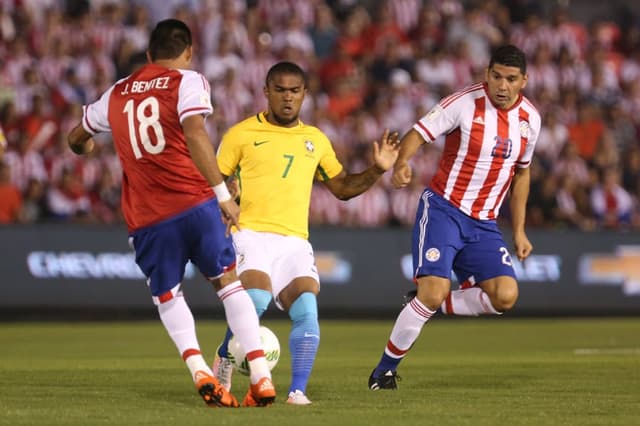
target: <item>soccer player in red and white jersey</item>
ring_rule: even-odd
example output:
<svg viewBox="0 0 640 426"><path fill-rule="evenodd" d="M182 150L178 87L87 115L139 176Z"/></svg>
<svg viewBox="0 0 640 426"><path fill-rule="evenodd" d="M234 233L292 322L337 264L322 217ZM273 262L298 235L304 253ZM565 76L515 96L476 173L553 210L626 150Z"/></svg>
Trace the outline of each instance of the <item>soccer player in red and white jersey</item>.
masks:
<svg viewBox="0 0 640 426"><path fill-rule="evenodd" d="M497 49L491 58L484 83L473 85L444 99L416 123L402 139L399 156L394 166L392 182L397 187L405 187L410 181L412 173L408 161L424 143L431 143L441 135L445 135L445 144L438 170L420 198L413 233L412 253L417 291L398 316L380 361L369 378L369 389L396 389L397 366L414 343L427 320L440 308L443 313L476 316L482 314L499 314L512 308L518 296L518 288L510 255L496 221L501 204L509 191L515 254L521 261L531 253L533 247L525 233L525 211L530 179L529 167L541 125L541 118L534 106L520 93L527 83L526 59L524 53L512 44ZM460 290L451 291L451 270L463 284Z"/></svg>
<svg viewBox="0 0 640 426"><path fill-rule="evenodd" d="M86 154L94 148L93 134L110 131L123 169L122 205L137 263L145 275L162 322L190 371L199 393L208 405L238 407L238 402L214 377L201 353L195 330L194 318L183 296L181 285L187 261L192 261L215 287L225 309L228 324L246 351L251 370L250 387L242 405L249 406L270 405L275 399L275 391L260 340L258 318L252 303L237 277L235 269L235 251L221 216L221 211L230 224L238 224L239 208L229 193L218 168L215 154L205 128L205 117L212 113L209 85L202 75L188 69L193 55L191 31L182 21L169 19L158 23L151 34L147 54L149 63L131 75L116 82L95 102L84 107L83 121L70 132L68 139L71 149L78 154Z"/></svg>

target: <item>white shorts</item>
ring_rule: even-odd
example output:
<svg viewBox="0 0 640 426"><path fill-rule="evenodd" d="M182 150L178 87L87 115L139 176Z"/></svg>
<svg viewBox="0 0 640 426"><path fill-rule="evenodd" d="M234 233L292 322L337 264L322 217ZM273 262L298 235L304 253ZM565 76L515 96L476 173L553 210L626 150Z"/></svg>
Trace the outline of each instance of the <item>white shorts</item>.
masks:
<svg viewBox="0 0 640 426"><path fill-rule="evenodd" d="M311 277L319 283L319 279L312 246L308 241L296 236L288 236L266 232L258 232L247 229L243 229L233 234L233 240L236 251L238 275L247 270L256 270L264 272L270 276L274 301L279 309L283 310L278 297L279 293L297 277Z"/></svg>

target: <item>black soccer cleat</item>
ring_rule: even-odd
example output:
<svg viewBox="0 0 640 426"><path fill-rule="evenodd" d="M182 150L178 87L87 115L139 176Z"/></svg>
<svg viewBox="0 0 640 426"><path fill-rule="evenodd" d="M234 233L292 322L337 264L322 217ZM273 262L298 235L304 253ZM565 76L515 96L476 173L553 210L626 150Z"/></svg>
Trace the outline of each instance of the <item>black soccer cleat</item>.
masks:
<svg viewBox="0 0 640 426"><path fill-rule="evenodd" d="M368 383L370 390L377 390L384 389L397 390L397 381L400 381L401 379L397 372L389 370L385 372L383 376L379 377L374 377L375 369L371 372Z"/></svg>
<svg viewBox="0 0 640 426"><path fill-rule="evenodd" d="M407 292L405 296L403 296L403 300L402 307L404 307L410 303L417 295L417 290L412 290L408 292Z"/></svg>

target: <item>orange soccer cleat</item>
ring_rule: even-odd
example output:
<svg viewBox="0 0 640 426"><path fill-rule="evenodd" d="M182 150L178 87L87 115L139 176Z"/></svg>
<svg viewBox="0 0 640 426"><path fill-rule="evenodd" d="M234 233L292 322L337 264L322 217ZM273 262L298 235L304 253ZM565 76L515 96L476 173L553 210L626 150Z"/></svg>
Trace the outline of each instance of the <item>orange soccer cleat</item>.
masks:
<svg viewBox="0 0 640 426"><path fill-rule="evenodd" d="M276 395L275 388L271 380L267 377L264 377L255 384L251 384L242 404L245 407L262 407L271 405L275 401Z"/></svg>
<svg viewBox="0 0 640 426"><path fill-rule="evenodd" d="M207 405L215 407L227 407L234 408L239 406L238 402L235 397L220 384L216 378L205 372L200 370L195 373L196 382L195 386Z"/></svg>

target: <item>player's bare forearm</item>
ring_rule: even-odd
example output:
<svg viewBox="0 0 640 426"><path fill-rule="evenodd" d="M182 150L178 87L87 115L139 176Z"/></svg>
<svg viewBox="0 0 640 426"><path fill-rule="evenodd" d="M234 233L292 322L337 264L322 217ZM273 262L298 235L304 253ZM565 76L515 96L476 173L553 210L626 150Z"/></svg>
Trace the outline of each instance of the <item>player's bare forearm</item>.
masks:
<svg viewBox="0 0 640 426"><path fill-rule="evenodd" d="M93 139L91 134L85 130L82 124L78 124L69 134L67 139L68 145L75 154L82 155L89 153L94 149L95 143Z"/></svg>
<svg viewBox="0 0 640 426"><path fill-rule="evenodd" d="M400 142L400 148L398 156L393 167L393 174L391 180L392 184L397 188L401 188L406 186L410 183L412 176L412 171L408 162L416 153L419 148L424 144L424 141L419 133L413 129L412 129L403 136Z"/></svg>
<svg viewBox="0 0 640 426"><path fill-rule="evenodd" d="M182 124L186 142L192 160L202 175L215 192L222 215L223 219L227 225L227 236L231 226L238 226L239 214L239 207L231 197L227 190L221 173L217 163L216 155L210 142L208 134L204 126L204 118L200 115L186 117ZM222 189L218 186L222 183Z"/></svg>
<svg viewBox="0 0 640 426"><path fill-rule="evenodd" d="M185 118L182 124L186 142L191 158L198 169L209 185L213 187L223 182L223 177L218 167L216 157L208 135L204 125L204 119L201 115L196 115Z"/></svg>
<svg viewBox="0 0 640 426"><path fill-rule="evenodd" d="M399 146L398 133L385 130L378 144L378 140L373 142L373 152L374 164L363 172L356 174L347 174L344 170L337 176L325 182L330 191L340 200L347 200L361 194L370 188L378 179L382 175L393 166L398 156Z"/></svg>
<svg viewBox="0 0 640 426"><path fill-rule="evenodd" d="M512 216L512 220L513 238L515 253L518 259L522 261L527 258L532 251L533 247L525 232L526 203L528 198L530 181L530 172L528 168L517 168L512 182L510 208Z"/></svg>
<svg viewBox="0 0 640 426"><path fill-rule="evenodd" d="M347 174L343 171L337 176L323 183L326 185L336 198L345 201L361 194L371 187L385 171L381 169L378 166L374 165L359 174Z"/></svg>
<svg viewBox="0 0 640 426"><path fill-rule="evenodd" d="M512 228L514 235L520 233L524 233L525 228L526 206L529 193L530 179L530 172L528 168L516 168L515 176L513 177L510 201L510 207L512 219Z"/></svg>
<svg viewBox="0 0 640 426"><path fill-rule="evenodd" d="M403 136L400 142L400 149L397 160L395 164L406 163L415 155L418 150L425 142L421 135L415 130L411 129Z"/></svg>

